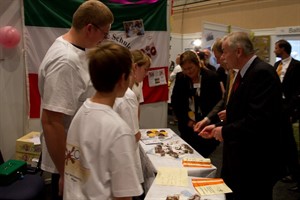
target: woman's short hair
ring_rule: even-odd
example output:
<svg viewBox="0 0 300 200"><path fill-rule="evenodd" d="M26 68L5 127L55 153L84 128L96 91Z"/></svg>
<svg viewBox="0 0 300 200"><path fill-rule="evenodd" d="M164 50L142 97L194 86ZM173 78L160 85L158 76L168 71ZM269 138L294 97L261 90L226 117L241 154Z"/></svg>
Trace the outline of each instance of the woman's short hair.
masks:
<svg viewBox="0 0 300 200"><path fill-rule="evenodd" d="M180 64L181 66L187 62L191 62L200 67L200 59L197 54L196 52L189 50L187 51L186 51L180 55Z"/></svg>

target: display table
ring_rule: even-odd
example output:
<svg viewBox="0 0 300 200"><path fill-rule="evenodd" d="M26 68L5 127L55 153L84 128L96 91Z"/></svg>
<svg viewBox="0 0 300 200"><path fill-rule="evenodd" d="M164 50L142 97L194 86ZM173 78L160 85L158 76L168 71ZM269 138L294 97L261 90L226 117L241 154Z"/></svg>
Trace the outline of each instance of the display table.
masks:
<svg viewBox="0 0 300 200"><path fill-rule="evenodd" d="M197 194L197 192L194 188L191 181L192 177L189 177L189 183L188 187L171 186L157 185L154 181L145 198L145 200L166 200L167 197L170 196L176 195L180 195L180 200L188 200L192 195ZM224 200L226 199L224 194L219 194L217 195L209 195L203 196L202 195L201 200Z"/></svg>
<svg viewBox="0 0 300 200"><path fill-rule="evenodd" d="M193 149L193 153L188 153L180 155L179 155L178 159L167 155L161 156L159 154L155 153L155 148L158 144L146 144L145 145L144 140L140 140L140 145L142 149L145 153L149 159L151 163L149 167L153 168L154 173L156 173L158 168L161 167L183 167L182 164L182 159L186 157L193 158L204 158L200 154ZM216 168L213 164L211 168L205 168L189 167L187 168L189 177L190 176L201 177L215 177L216 173ZM170 129L162 129L164 130L171 136L168 138L161 140L162 143L171 145L173 144L177 145L184 144L188 144ZM142 138L147 134L145 133L151 129L141 129ZM158 130L163 130L161 129L155 129ZM149 161L148 164L146 165L149 165Z"/></svg>

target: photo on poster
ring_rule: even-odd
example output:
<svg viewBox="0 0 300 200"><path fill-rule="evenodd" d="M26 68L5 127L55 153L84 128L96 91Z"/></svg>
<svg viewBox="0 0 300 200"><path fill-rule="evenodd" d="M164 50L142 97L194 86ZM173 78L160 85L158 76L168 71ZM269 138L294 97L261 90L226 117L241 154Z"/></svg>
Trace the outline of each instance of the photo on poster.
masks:
<svg viewBox="0 0 300 200"><path fill-rule="evenodd" d="M270 45L271 37L269 36L254 36L252 41L253 43L256 54L258 57L266 62L270 62Z"/></svg>
<svg viewBox="0 0 300 200"><path fill-rule="evenodd" d="M156 69L158 70L153 70L148 72L148 74L149 86L152 87L156 86L163 85L167 84L166 77L164 69Z"/></svg>
<svg viewBox="0 0 300 200"><path fill-rule="evenodd" d="M126 35L127 38L135 36L139 36L144 35L145 31L144 32L144 27L143 20L141 19L138 20L126 21L123 22L123 24Z"/></svg>

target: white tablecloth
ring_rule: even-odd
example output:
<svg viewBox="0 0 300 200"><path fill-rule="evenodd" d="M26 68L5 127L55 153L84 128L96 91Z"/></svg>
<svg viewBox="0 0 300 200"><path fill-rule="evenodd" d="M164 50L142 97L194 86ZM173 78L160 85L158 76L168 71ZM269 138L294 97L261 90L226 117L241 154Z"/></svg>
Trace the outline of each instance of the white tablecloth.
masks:
<svg viewBox="0 0 300 200"><path fill-rule="evenodd" d="M142 163L143 170L144 174L145 183L144 185L146 194L149 189L150 185L151 186L158 168L163 167L175 167L179 168L183 167L182 164L182 156L176 159L168 156L161 156L154 153L154 149L157 144L146 145L143 141L140 141L140 152ZM208 177L213 178L216 174L216 167L212 165L212 168L187 168L188 172L188 176L201 177ZM187 144L184 140L179 137L175 132L170 129L164 129L168 134L173 136L171 138L161 141L170 143L173 142L177 142ZM193 154L186 154L185 157L189 157L204 158L199 153L194 150ZM150 129L141 129L142 138ZM155 130L161 130L160 128Z"/></svg>
<svg viewBox="0 0 300 200"><path fill-rule="evenodd" d="M154 148L157 144L147 145L142 142L144 141L140 141L140 145L144 151L151 162L154 172L156 173L158 168L161 167L183 167L182 164L182 157L177 158L177 159L164 156L155 155L154 152ZM189 177L190 176L201 177L215 177L216 173L216 167L212 165L212 168L187 168ZM174 136L167 140L163 140L163 142L167 142L178 141L181 143L188 144L170 129L163 129ZM186 154L185 157L189 157L190 158L194 157L199 158L204 158L199 153L194 150L193 154ZM150 129L142 129L140 130L142 134L142 135L147 131ZM156 129L159 130L161 129Z"/></svg>
<svg viewBox="0 0 300 200"><path fill-rule="evenodd" d="M189 177L189 185L188 187L170 186L159 185L155 184L155 180L148 192L144 200L166 200L167 196L170 195L180 195L180 200L186 200L192 195L197 194L197 192L194 188L191 182L192 177ZM224 194L221 194L217 195L209 195L203 196L202 195L201 200L224 200L226 199Z"/></svg>

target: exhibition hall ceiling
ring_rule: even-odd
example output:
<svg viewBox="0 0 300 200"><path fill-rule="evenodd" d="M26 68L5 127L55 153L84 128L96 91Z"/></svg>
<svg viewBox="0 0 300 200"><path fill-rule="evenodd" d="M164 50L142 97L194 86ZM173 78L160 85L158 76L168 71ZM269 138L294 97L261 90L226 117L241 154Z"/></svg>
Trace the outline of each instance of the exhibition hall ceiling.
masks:
<svg viewBox="0 0 300 200"><path fill-rule="evenodd" d="M234 1L232 0L175 0L173 1L173 5L174 7L181 6L189 5L193 4L197 4L197 6L206 5L214 4L217 3L221 3L230 1Z"/></svg>

